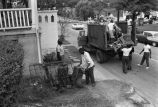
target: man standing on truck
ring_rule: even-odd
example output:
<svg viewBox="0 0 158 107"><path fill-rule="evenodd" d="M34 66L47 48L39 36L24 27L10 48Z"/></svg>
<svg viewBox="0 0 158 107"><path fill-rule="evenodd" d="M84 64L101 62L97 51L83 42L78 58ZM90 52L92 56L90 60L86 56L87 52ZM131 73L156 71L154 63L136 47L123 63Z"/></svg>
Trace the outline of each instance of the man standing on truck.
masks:
<svg viewBox="0 0 158 107"><path fill-rule="evenodd" d="M112 19L108 25L108 28L111 41L112 40L115 38L114 35L114 28L115 24Z"/></svg>
<svg viewBox="0 0 158 107"><path fill-rule="evenodd" d="M116 36L119 36L121 31L121 29L115 24L113 20L112 19L108 25L108 29L111 41L115 40L119 37Z"/></svg>
<svg viewBox="0 0 158 107"><path fill-rule="evenodd" d="M122 50L123 54L122 61L122 65L123 73L125 73L126 75L127 71L127 67L129 67L129 55L132 49L131 45L125 45L124 49L123 47Z"/></svg>
<svg viewBox="0 0 158 107"><path fill-rule="evenodd" d="M85 49L81 48L80 47L79 52L81 55L81 62L79 66L82 68L85 73L86 77L86 84L89 84L89 80L91 80L92 85L94 88L95 84L94 73L93 74L94 67L94 63L92 59L93 58L91 58L89 53L83 50Z"/></svg>

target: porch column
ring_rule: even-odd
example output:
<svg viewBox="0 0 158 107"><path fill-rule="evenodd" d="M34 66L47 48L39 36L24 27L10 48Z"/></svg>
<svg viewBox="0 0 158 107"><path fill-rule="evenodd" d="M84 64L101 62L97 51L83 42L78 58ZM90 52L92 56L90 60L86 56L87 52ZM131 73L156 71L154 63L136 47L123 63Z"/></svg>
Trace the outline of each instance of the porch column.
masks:
<svg viewBox="0 0 158 107"><path fill-rule="evenodd" d="M38 17L37 4L37 0L28 0L29 7L32 9L32 28L34 28L38 29Z"/></svg>
<svg viewBox="0 0 158 107"><path fill-rule="evenodd" d="M7 6L7 0L2 0L1 3L2 1L2 5L3 7L1 8L6 8Z"/></svg>
<svg viewBox="0 0 158 107"><path fill-rule="evenodd" d="M38 53L38 57L39 63L42 63L41 49L40 36L38 30L39 29L38 22L38 17L37 4L37 0L28 0L28 5L30 9L31 7L32 11L32 28L36 30L36 35L37 43Z"/></svg>

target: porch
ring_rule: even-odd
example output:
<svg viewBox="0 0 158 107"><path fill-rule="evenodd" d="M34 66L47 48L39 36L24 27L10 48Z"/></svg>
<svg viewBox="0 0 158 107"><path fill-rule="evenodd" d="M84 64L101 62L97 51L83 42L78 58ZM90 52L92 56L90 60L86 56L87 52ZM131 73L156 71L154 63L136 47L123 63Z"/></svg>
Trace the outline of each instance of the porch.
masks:
<svg viewBox="0 0 158 107"><path fill-rule="evenodd" d="M32 28L32 19L31 15L32 13L32 9L30 8L20 8L18 9L0 9L0 30L15 29L28 28Z"/></svg>
<svg viewBox="0 0 158 107"><path fill-rule="evenodd" d="M24 51L24 62L23 60L24 66L24 75L28 75L28 68L30 63L41 63L42 61L40 45L40 37L38 31L38 17L37 4L37 0L24 0L26 1L27 1L27 6L25 3L25 6L17 6L18 7L14 6L18 4L14 3L10 3L10 5L6 4L8 1L12 1L15 2L16 0L0 0L0 39L17 41L21 44L22 44ZM13 6L10 6L11 4ZM20 0L18 0L19 2ZM22 0L20 1L24 1ZM19 3L18 1L17 3ZM23 3L21 4L23 5Z"/></svg>
<svg viewBox="0 0 158 107"><path fill-rule="evenodd" d="M13 0L15 1L9 0L0 0L0 31L10 30L15 29L13 30L17 29L32 28L38 29L38 22L37 18L38 14L37 9L37 0Z"/></svg>

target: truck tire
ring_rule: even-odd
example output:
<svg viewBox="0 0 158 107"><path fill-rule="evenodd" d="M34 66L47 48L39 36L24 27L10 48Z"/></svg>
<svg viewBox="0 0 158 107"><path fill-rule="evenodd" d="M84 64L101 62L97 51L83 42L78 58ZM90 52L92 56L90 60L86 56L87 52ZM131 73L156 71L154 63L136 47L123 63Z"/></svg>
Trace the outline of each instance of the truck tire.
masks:
<svg viewBox="0 0 158 107"><path fill-rule="evenodd" d="M118 54L120 62L122 59L122 54Z"/></svg>
<svg viewBox="0 0 158 107"><path fill-rule="evenodd" d="M98 50L97 50L96 54L96 58L98 63L103 63L104 61L104 53L102 51Z"/></svg>
<svg viewBox="0 0 158 107"><path fill-rule="evenodd" d="M107 62L109 60L110 56L105 53L104 54L103 58L104 62Z"/></svg>

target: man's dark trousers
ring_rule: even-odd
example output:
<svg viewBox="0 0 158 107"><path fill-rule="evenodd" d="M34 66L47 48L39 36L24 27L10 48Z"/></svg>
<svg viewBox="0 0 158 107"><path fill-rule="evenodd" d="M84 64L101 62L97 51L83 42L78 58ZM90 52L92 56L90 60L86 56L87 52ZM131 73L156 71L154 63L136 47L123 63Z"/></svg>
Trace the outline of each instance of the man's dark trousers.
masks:
<svg viewBox="0 0 158 107"><path fill-rule="evenodd" d="M86 79L86 84L89 84L89 80L91 80L91 83L94 84L95 82L93 70L94 70L94 66L89 68L85 71Z"/></svg>
<svg viewBox="0 0 158 107"><path fill-rule="evenodd" d="M132 54L129 54L129 58L128 69L131 70L132 68L131 64L132 66Z"/></svg>
<svg viewBox="0 0 158 107"><path fill-rule="evenodd" d="M129 54L129 61L128 70L131 70L132 68L131 64L132 66L132 54L134 51L134 47L132 47L132 49Z"/></svg>
<svg viewBox="0 0 158 107"><path fill-rule="evenodd" d="M144 55L143 56L140 64L143 65L144 61L146 60L147 67L149 67L149 57L150 53L148 52L144 52Z"/></svg>
<svg viewBox="0 0 158 107"><path fill-rule="evenodd" d="M127 73L127 68L129 65L129 56L123 56L122 59L122 68L124 73Z"/></svg>

